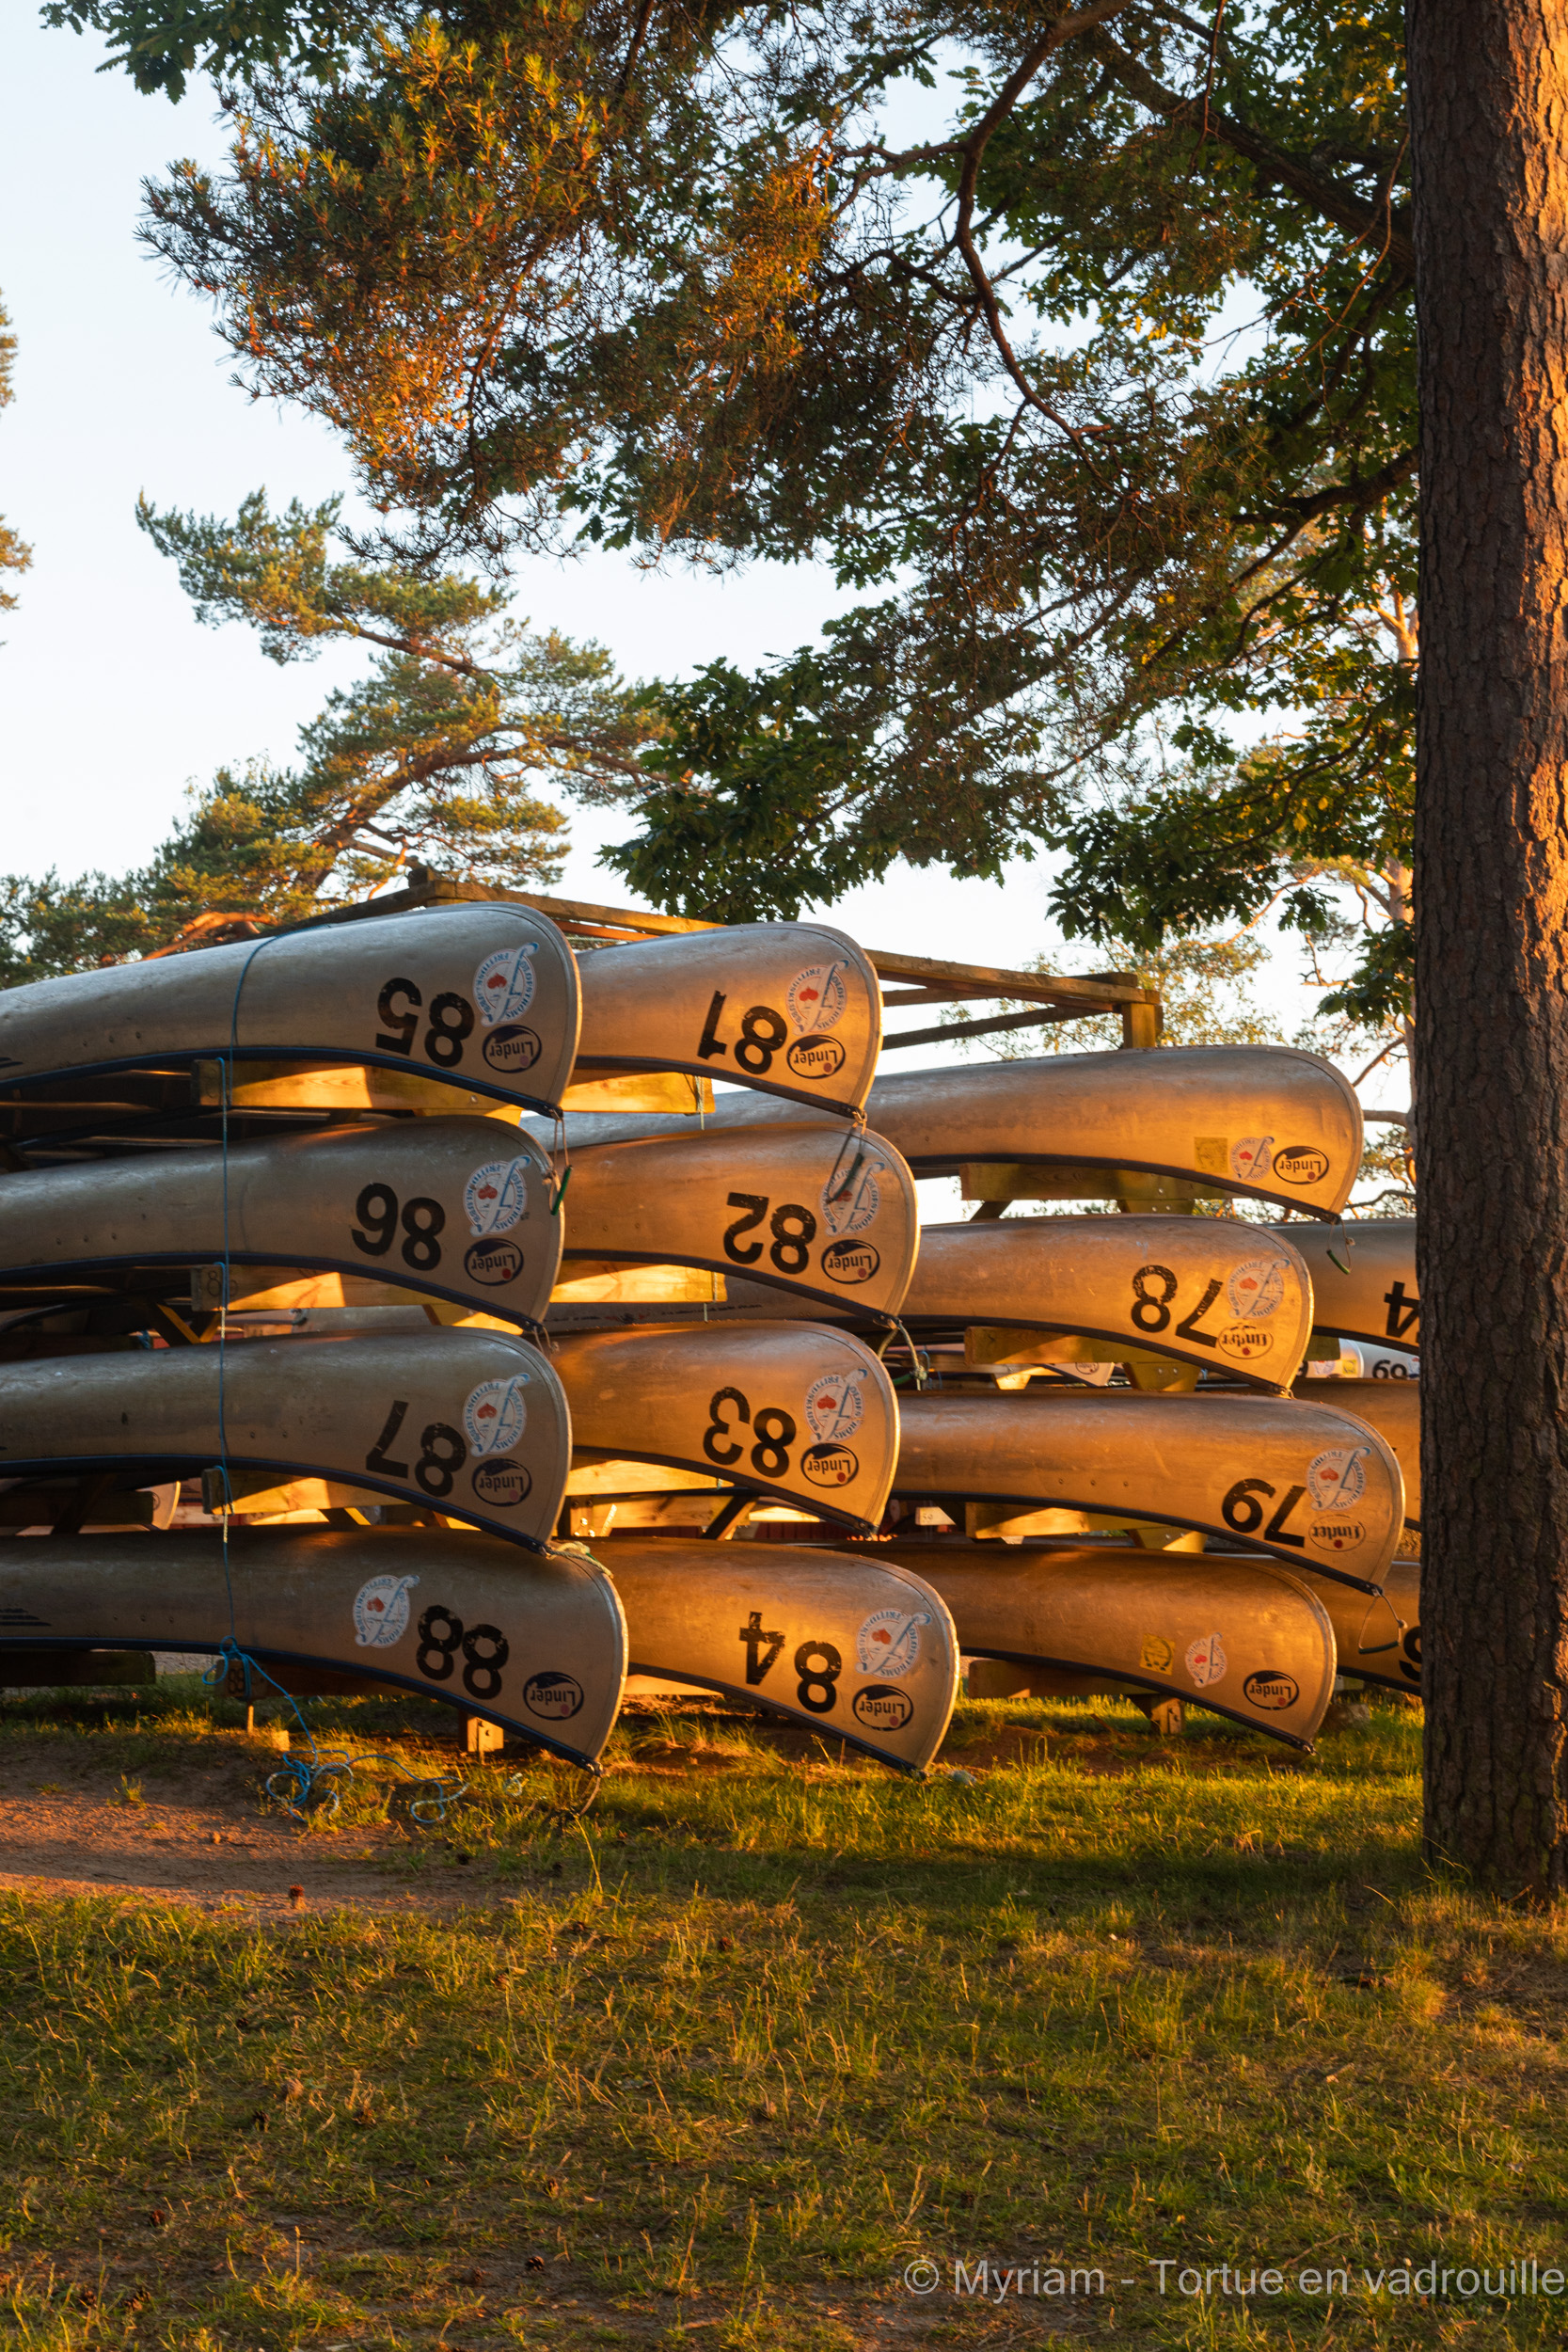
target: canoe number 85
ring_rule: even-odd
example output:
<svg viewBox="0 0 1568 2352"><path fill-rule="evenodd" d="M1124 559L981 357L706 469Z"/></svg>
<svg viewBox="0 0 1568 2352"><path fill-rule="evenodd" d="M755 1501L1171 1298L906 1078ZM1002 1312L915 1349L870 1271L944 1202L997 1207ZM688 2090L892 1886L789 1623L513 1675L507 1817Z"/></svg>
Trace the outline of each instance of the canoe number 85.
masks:
<svg viewBox="0 0 1568 2352"><path fill-rule="evenodd" d="M421 1050L423 1059L444 1069L453 1069L463 1061L464 1043L474 1028L476 1012L467 997L454 992L442 992L431 1001ZM377 1014L383 1029L374 1039L375 1049L384 1053L411 1057L423 1006L422 993L410 978L396 976L384 984L377 999Z"/></svg>

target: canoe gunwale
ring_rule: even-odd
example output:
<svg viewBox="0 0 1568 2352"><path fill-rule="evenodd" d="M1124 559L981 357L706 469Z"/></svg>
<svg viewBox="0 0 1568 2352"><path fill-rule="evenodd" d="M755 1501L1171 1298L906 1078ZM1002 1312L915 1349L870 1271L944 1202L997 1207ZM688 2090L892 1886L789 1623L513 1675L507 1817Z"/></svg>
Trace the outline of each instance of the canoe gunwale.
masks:
<svg viewBox="0 0 1568 2352"><path fill-rule="evenodd" d="M598 1246L573 1250L568 1241L563 1241L558 1282L571 1279L564 1269L576 1259L601 1265L651 1266L673 1263L705 1273L733 1278L739 1271L732 1261L686 1252L673 1261L667 1250L638 1250L617 1247L611 1256ZM888 1311L866 1307L854 1309L843 1289L831 1292L812 1286L796 1278L776 1280L747 1265L743 1279L784 1297L793 1297L833 1308L880 1330L895 1331L902 1317ZM724 1300L711 1302L724 1321L739 1319L724 1315ZM606 1312L613 1315L624 1302L606 1302ZM572 1300L551 1303L589 1307L595 1302ZM757 1309L752 1312L766 1317L768 1310ZM657 1307L673 1302L651 1301ZM682 1302L698 1307L705 1302Z"/></svg>
<svg viewBox="0 0 1568 2352"><path fill-rule="evenodd" d="M243 1656L265 1666L269 1661L317 1668L363 1680L368 1689L376 1685L392 1686L453 1708L459 1713L481 1717L598 1777L604 1769L598 1760L465 1693L461 1698L388 1668L363 1671L340 1656L244 1644ZM183 1631L164 1639L154 1635L29 1638L7 1629L5 1650L145 1650L222 1655L223 1643L188 1637Z"/></svg>
<svg viewBox="0 0 1568 2352"><path fill-rule="evenodd" d="M934 1486L901 1486L895 1472L893 1494L901 1502L928 1500L946 1511L954 1502L961 1504L975 1502L1012 1503L1017 1518L1043 1509L1073 1510L1091 1515L1172 1527L1184 1532L1200 1532L1227 1546L1235 1541L1235 1532L1228 1527L1190 1515L1178 1517L1142 1506L1108 1509L1103 1500L1085 1500L1082 1494L1053 1494L1047 1492L1022 1494L1016 1490L994 1491L975 1486L944 1493ZM1314 1558L1309 1564L1312 1571L1373 1597L1381 1592L1381 1583L1331 1566ZM1264 1555L1272 1565L1289 1573L1304 1565L1294 1553L1269 1546ZM1211 1556L1220 1561L1235 1555L1220 1550ZM1144 1555L1158 1560L1158 1550Z"/></svg>
<svg viewBox="0 0 1568 2352"><path fill-rule="evenodd" d="M908 1165L921 1175L957 1177L963 1166L1000 1166L1059 1168L1159 1176L1187 1184L1199 1196L1260 1200L1323 1223L1342 1223L1342 1210L1315 1207L1298 1195L1283 1195L1261 1186L1243 1184L1205 1170L1195 1170L1191 1165L1143 1161L1118 1152L1089 1160L1081 1153L1060 1153L1016 1148L1002 1150L966 1150L960 1154L926 1154L899 1147Z"/></svg>
<svg viewBox="0 0 1568 2352"><path fill-rule="evenodd" d="M963 1655L1070 1673L1099 1675L1132 1688L1144 1689L1224 1718L1304 1753L1310 1753L1316 1742L1284 1730L1263 1725L1255 1718L1220 1704L1204 1693L1168 1680L1078 1659L964 1643ZM1279 1565L1274 1555L1269 1555L1269 1565Z"/></svg>
<svg viewBox="0 0 1568 2352"><path fill-rule="evenodd" d="M713 1067L695 1062L672 1062L667 1056L619 1056L598 1052L575 1060L568 1082L573 1085L593 1082L597 1076L627 1073L668 1074L713 1079ZM863 1116L863 1103L803 1094L799 1089L768 1083L766 1079L727 1070L721 1073L723 1083L751 1094L763 1093L799 1107L807 1117L815 1111L833 1120L848 1122Z"/></svg>
<svg viewBox="0 0 1568 2352"><path fill-rule="evenodd" d="M1050 1337L1083 1338L1103 1343L1123 1352L1101 1360L1123 1361L1129 1354L1156 1357L1169 1362L1216 1370L1212 1357L1153 1345L1147 1337L1132 1341L1125 1331L1114 1331L1081 1322L1042 1321L1024 1313L1015 1313L1008 1308L1005 1328L1037 1330ZM1225 1386L1241 1385L1253 1391L1278 1396L1291 1395L1294 1374L1280 1383L1247 1372L1243 1366L1227 1362L1224 1367ZM951 1314L924 1314L905 1312L897 1319L912 1336L935 1336L942 1331L970 1327L967 1319ZM990 1326L999 1319L989 1312L973 1320L980 1326ZM1049 1367L1071 1374L1072 1360L1063 1359L1061 1365ZM973 1367L982 1378L993 1366ZM1002 1360L993 1369L1006 1372L1011 1366Z"/></svg>
<svg viewBox="0 0 1568 2352"><path fill-rule="evenodd" d="M7 1085L0 1081L0 1107L24 1107L30 1099L25 1089L67 1078L101 1076L162 1065L194 1066L198 1061L285 1060L306 1067L335 1065L386 1068L433 1080L551 1117L560 1106L546 1097L498 1085L467 1070L458 1081L448 1069L364 1047L336 1048L325 1045L253 1044L234 1045L226 1041L216 1045L149 1048L141 1054L97 1060L62 1064L58 1068L29 1073L28 1078Z"/></svg>
<svg viewBox="0 0 1568 2352"><path fill-rule="evenodd" d="M153 1478L158 1470L182 1480L223 1466L214 1459L215 1448L197 1453L96 1454L56 1454L19 1459L0 1456L0 1480L24 1481L53 1474L73 1476L96 1470L123 1470L130 1485L138 1487L169 1480ZM226 1456L230 1467L280 1471L383 1494L402 1504L411 1500L405 1486L381 1480L369 1471L254 1453L230 1453ZM559 1541L554 1537L539 1538L503 1528L494 1519L464 1512L448 1497L430 1506L448 1518L541 1557L548 1553ZM236 1511L231 1518L243 1521L245 1515ZM174 1642L166 1647L197 1646Z"/></svg>
<svg viewBox="0 0 1568 2352"><path fill-rule="evenodd" d="M582 1447L579 1452L611 1461L641 1462L653 1467L715 1476L717 1493L775 1502L796 1509L803 1508L801 1488L776 1486L759 1477L741 1480L731 1471L709 1465L705 1470L693 1462L689 1454L672 1454L617 1445L612 1451L602 1447ZM826 1499L826 1490L819 1505L813 1497L813 1517L828 1520L858 1535L874 1536L881 1522L834 1509ZM685 1490L672 1490L707 1493L707 1489ZM579 1449L574 1448L574 1468Z"/></svg>
<svg viewBox="0 0 1568 2352"><path fill-rule="evenodd" d="M305 1257L298 1253L287 1258L235 1248L224 1252L200 1251L105 1253L51 1264L0 1268L0 1295L14 1283L47 1281L57 1272L62 1276L87 1268L193 1270L215 1264L299 1270L352 1276L373 1281L381 1279L388 1289L415 1290L478 1312L473 1291L456 1291L423 1278L399 1262L395 1279L390 1272L382 1278L375 1262L332 1258L313 1249ZM536 1319L486 1299L483 1311L514 1324L524 1333L538 1327ZM126 1296L156 1295L151 1292L116 1290L93 1295ZM87 1285L72 1282L71 1289L87 1289ZM50 1309L42 1304L36 1311L46 1314Z"/></svg>
<svg viewBox="0 0 1568 2352"><path fill-rule="evenodd" d="M929 1777L928 1769L909 1762L847 1730L818 1719L809 1722L800 1710L773 1703L759 1690L707 1677L691 1669L644 1661L628 1656L626 1673L681 1681L715 1693L744 1708L761 1710L816 1735L831 1738L911 1779L925 1781Z"/></svg>

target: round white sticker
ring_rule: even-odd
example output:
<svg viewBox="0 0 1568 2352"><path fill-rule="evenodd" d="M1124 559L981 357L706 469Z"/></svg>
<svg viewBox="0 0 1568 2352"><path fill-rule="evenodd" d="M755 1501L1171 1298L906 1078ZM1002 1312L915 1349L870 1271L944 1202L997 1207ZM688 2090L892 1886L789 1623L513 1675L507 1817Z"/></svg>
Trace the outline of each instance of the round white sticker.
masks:
<svg viewBox="0 0 1568 2352"><path fill-rule="evenodd" d="M1261 1258L1247 1262L1234 1269L1227 1280L1227 1292L1233 1315L1242 1320L1259 1320L1273 1315L1283 1297L1286 1268L1282 1261Z"/></svg>
<svg viewBox="0 0 1568 2352"><path fill-rule="evenodd" d="M475 973L474 995L483 1025L487 1027L522 1017L531 1004L536 988L532 961L537 951L536 944L531 943L496 951L483 961Z"/></svg>
<svg viewBox="0 0 1568 2352"><path fill-rule="evenodd" d="M1185 1665L1196 1688L1203 1689L1220 1680L1227 1671L1227 1659L1218 1634L1200 1638L1190 1645L1185 1653Z"/></svg>
<svg viewBox="0 0 1568 2352"><path fill-rule="evenodd" d="M1320 1510L1350 1508L1359 1501L1366 1491L1365 1459L1370 1448L1327 1448L1313 1457L1307 1470L1307 1484L1314 1506Z"/></svg>
<svg viewBox="0 0 1568 2352"><path fill-rule="evenodd" d="M470 1393L463 1408L463 1423L473 1454L483 1456L506 1451L519 1439L526 1426L527 1411L524 1391L529 1375L517 1375L508 1379L483 1383Z"/></svg>
<svg viewBox="0 0 1568 2352"><path fill-rule="evenodd" d="M832 1237L836 1238L862 1233L876 1220L879 1208L879 1189L876 1178L886 1170L886 1164L867 1156L857 1171L852 1156L844 1169L835 1169L821 1191L820 1201L823 1220Z"/></svg>
<svg viewBox="0 0 1568 2352"><path fill-rule="evenodd" d="M395 1577L386 1573L368 1580L356 1593L352 1607L357 1646L388 1647L397 1643L405 1629L410 1613L409 1589L420 1580L416 1576Z"/></svg>
<svg viewBox="0 0 1568 2352"><path fill-rule="evenodd" d="M843 963L806 968L794 978L785 994L790 1018L797 1029L805 1032L832 1029L842 1015L847 1003L847 990Z"/></svg>
<svg viewBox="0 0 1568 2352"><path fill-rule="evenodd" d="M472 1233L476 1238L507 1232L527 1216L527 1162L519 1156L507 1161L493 1161L474 1170L465 1186L464 1200Z"/></svg>
<svg viewBox="0 0 1568 2352"><path fill-rule="evenodd" d="M1243 1182L1259 1181L1269 1174L1273 1167L1273 1136L1243 1138L1232 1147L1230 1156L1232 1175Z"/></svg>
<svg viewBox="0 0 1568 2352"><path fill-rule="evenodd" d="M806 1394L804 1410L816 1438L823 1442L836 1442L848 1438L859 1426L863 1415L863 1401L858 1382L835 1375L822 1376L813 1383Z"/></svg>
<svg viewBox="0 0 1568 2352"><path fill-rule="evenodd" d="M892 1607L873 1613L863 1623L856 1635L857 1656L861 1671L899 1679L918 1662L921 1628L930 1623L929 1612L906 1613Z"/></svg>

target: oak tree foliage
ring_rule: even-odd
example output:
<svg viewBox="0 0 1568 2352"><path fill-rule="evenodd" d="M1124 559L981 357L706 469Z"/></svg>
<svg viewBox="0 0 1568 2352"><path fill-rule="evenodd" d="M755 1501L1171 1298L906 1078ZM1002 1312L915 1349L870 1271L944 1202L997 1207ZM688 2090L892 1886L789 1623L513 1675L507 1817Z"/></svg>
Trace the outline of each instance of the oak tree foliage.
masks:
<svg viewBox="0 0 1568 2352"><path fill-rule="evenodd" d="M4 305L0 302L0 410L9 405L14 397L12 376L15 354L15 337L8 332L9 320ZM9 571L19 572L27 568L31 561L31 550L0 516L0 574ZM0 611L13 610L17 600L15 595L0 584Z"/></svg>

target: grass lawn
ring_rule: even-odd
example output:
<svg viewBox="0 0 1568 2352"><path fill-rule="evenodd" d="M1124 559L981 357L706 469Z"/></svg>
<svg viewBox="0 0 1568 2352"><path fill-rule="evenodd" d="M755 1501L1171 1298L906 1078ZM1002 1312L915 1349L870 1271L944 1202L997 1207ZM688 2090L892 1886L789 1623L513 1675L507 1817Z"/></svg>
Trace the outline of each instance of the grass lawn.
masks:
<svg viewBox="0 0 1568 2352"><path fill-rule="evenodd" d="M489 2347L678 2344L705 2352L848 2352L859 2345L1505 2346L1560 2340L1568 2296L1506 2292L1511 2265L1568 2271L1567 1922L1514 1915L1425 1875L1417 1851L1418 1715L1380 1707L1301 1761L1199 1716L1169 1741L1116 1704L965 1706L935 1776L923 1786L785 1741L717 1708L624 1721L597 1806L577 1826L544 1820L553 1769L486 1769L447 1828L413 1841L381 1824L385 1778L363 1772L335 1825L305 1828L291 1851L368 1858L388 1900L309 1901L296 1914L143 1896L0 1892L5 2179L0 2344L40 2347ZM106 1715L54 1698L11 1708L0 1731L0 1811L12 1823L34 1789L86 1776L120 1791L129 1829L219 1758L253 1820L260 1752L226 1707L165 1697ZM315 1719L414 1759L446 1726L436 1710L320 1702ZM1451 2273L1447 2296L1397 2291L1431 2266Z"/></svg>

